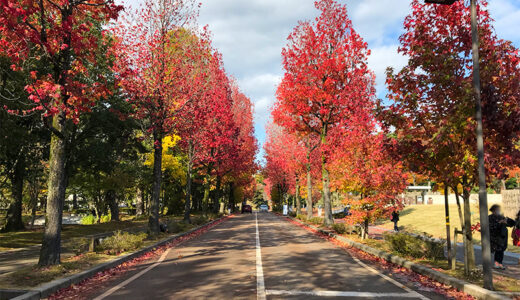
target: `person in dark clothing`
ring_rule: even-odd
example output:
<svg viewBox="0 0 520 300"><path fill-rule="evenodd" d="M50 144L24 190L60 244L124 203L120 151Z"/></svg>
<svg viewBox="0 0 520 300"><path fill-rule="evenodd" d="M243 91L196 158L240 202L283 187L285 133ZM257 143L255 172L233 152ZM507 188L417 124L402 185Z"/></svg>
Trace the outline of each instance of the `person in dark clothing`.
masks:
<svg viewBox="0 0 520 300"><path fill-rule="evenodd" d="M494 268L499 269L505 269L502 263L503 261L504 253L507 248L508 242L508 231L507 227L511 227L515 226L515 221L511 219L504 216L501 211L501 207L495 204L491 206L490 211L492 212L489 216L489 226L490 234L491 250L494 254Z"/></svg>
<svg viewBox="0 0 520 300"><path fill-rule="evenodd" d="M397 226L399 219L399 212L396 210L395 209L392 213L391 220L394 224L394 231L399 231L398 224Z"/></svg>

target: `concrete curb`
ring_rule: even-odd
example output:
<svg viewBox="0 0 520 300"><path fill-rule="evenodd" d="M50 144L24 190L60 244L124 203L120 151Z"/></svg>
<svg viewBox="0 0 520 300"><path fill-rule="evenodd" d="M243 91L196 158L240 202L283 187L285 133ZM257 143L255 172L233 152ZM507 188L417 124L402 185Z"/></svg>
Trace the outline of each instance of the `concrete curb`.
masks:
<svg viewBox="0 0 520 300"><path fill-rule="evenodd" d="M157 248L188 234L226 218L228 217L222 217L192 229L186 232L168 237L154 244L137 251L96 266L92 268L79 273L52 281L41 285L20 296L10 299L13 300L32 300L45 298L51 295L61 289L69 287L70 285L77 284L93 276L98 273L117 266L125 262L140 256Z"/></svg>
<svg viewBox="0 0 520 300"><path fill-rule="evenodd" d="M334 233L305 223L297 219L286 216L296 222L325 234L348 245L385 260L401 266L415 272L433 279L441 283L452 286L458 290L466 293L478 299L489 300L494 300L511 299L511 298L496 292L488 290L474 284L469 283L460 279L453 277L419 264L407 260L401 257L388 253L384 251L375 249L366 245L356 242Z"/></svg>

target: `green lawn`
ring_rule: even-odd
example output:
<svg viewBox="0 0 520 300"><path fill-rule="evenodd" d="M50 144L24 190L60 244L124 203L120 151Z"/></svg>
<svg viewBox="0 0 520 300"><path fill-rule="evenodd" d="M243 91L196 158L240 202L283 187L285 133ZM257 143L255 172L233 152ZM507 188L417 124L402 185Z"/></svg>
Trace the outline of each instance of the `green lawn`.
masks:
<svg viewBox="0 0 520 300"><path fill-rule="evenodd" d="M101 233L127 229L146 225L146 220L144 219L134 221L129 221L131 220L116 222L111 222L89 225L63 225L62 238L64 240L72 238ZM28 247L29 246L40 244L42 240L43 228L40 227L33 230L28 230L4 233L0 233L0 251L4 250Z"/></svg>
<svg viewBox="0 0 520 300"><path fill-rule="evenodd" d="M117 222L111 222L89 225L63 225L62 234L62 240L109 232L120 230L124 230L147 225L148 219L146 216L142 216L137 219L133 216L121 215L121 221ZM4 233L0 233L0 251L27 247L41 244L43 233L43 227L40 226L32 230L27 229L22 231ZM177 221L181 220L183 216L161 216L162 222ZM192 214L193 221L201 217L199 212Z"/></svg>
<svg viewBox="0 0 520 300"><path fill-rule="evenodd" d="M413 205L405 208L400 214L399 227L407 231L411 231L420 233L424 232L435 237L446 238L445 215L445 210L444 205ZM449 205L450 214L450 218L452 237L455 226L459 229L461 228L457 207L456 205ZM479 222L479 217L478 210L476 205L472 205L472 224ZM393 229L393 223L388 220L378 226L390 229ZM508 251L511 251L520 253L520 248L512 246L512 241L510 237ZM480 243L480 232L473 235L476 243ZM458 242L462 242L461 238Z"/></svg>

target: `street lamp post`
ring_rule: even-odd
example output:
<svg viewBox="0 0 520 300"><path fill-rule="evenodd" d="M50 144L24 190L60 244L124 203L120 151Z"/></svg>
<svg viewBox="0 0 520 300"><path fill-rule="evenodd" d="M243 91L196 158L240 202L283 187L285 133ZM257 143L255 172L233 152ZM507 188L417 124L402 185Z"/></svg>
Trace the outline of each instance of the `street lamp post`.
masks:
<svg viewBox="0 0 520 300"><path fill-rule="evenodd" d="M493 286L492 262L491 258L488 210L484 156L483 128L482 121L481 93L479 59L479 42L477 22L477 17L476 0L470 0L471 4L472 42L473 74L473 85L475 96L476 120L477 126L476 130L477 142L478 171L479 185L479 206L481 230L482 255L483 265L483 274L484 288L492 290ZM432 3L448 5L453 4L456 0L425 0L426 3Z"/></svg>

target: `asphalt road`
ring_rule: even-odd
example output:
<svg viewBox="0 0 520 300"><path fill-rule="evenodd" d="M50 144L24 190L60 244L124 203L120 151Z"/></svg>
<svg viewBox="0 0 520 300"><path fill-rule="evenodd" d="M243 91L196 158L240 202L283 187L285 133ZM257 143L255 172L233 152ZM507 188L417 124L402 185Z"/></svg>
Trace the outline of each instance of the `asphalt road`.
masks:
<svg viewBox="0 0 520 300"><path fill-rule="evenodd" d="M276 299L443 299L443 297L421 290L411 282L398 283L390 274L385 274L375 266L371 266L352 257L349 253L295 225L269 213L254 213L250 215L238 215L218 225L202 235L186 242L164 253L160 258L142 265L121 277L101 284L93 294L81 296L92 299Z"/></svg>

